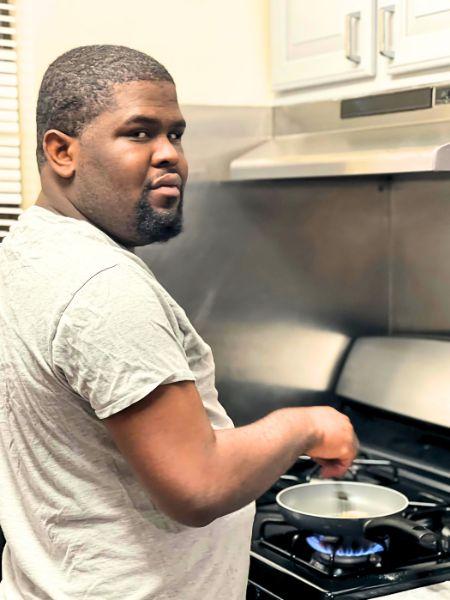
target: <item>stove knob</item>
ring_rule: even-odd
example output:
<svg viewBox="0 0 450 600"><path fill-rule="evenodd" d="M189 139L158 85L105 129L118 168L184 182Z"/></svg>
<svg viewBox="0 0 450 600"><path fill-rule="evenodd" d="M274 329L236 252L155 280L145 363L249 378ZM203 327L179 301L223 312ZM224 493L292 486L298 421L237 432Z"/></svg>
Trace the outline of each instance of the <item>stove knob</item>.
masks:
<svg viewBox="0 0 450 600"><path fill-rule="evenodd" d="M413 529L419 532L424 532L418 537L419 544L423 547L434 551L438 549L438 537L435 533L427 531L424 527L418 526Z"/></svg>

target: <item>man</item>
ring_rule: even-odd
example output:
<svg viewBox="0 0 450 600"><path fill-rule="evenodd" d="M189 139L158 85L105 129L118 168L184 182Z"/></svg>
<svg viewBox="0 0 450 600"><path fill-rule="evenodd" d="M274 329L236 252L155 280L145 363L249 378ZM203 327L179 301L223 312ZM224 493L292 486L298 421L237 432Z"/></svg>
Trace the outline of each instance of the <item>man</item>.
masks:
<svg viewBox="0 0 450 600"><path fill-rule="evenodd" d="M133 251L133 247L169 239L181 232L183 196L188 170L181 144L185 124L179 109L173 80L164 67L147 55L121 46L87 46L68 51L51 64L42 80L37 109L38 141L37 155L43 188L36 205L25 212L5 240L0 251L0 309L1 343L0 423L1 525L7 542L3 556L2 597L66 600L242 600L245 596L254 501L303 453L308 453L323 465L323 476L342 476L355 455L356 441L349 419L328 407L285 408L247 426L236 429L217 399L211 350L193 329L185 314Z"/></svg>

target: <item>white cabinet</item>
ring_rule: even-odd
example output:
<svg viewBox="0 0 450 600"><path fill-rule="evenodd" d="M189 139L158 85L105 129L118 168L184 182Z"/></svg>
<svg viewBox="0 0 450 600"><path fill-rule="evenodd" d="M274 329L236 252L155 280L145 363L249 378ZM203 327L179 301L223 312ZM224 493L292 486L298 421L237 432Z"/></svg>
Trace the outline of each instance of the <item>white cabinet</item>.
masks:
<svg viewBox="0 0 450 600"><path fill-rule="evenodd" d="M398 0L392 8L394 12L391 19L392 33L392 48L393 56L387 67L388 73L397 74L448 66L450 65L450 0ZM387 20L385 15L383 21Z"/></svg>
<svg viewBox="0 0 450 600"><path fill-rule="evenodd" d="M312 86L367 77L375 74L376 33L373 26L376 15L376 0L286 0L271 0L271 39L273 87L277 90L282 90Z"/></svg>
<svg viewBox="0 0 450 600"><path fill-rule="evenodd" d="M329 97L370 94L436 82L448 82L450 78L450 0L312 0L271 0L271 30L272 86L275 91L295 90L303 97L315 96L324 99Z"/></svg>

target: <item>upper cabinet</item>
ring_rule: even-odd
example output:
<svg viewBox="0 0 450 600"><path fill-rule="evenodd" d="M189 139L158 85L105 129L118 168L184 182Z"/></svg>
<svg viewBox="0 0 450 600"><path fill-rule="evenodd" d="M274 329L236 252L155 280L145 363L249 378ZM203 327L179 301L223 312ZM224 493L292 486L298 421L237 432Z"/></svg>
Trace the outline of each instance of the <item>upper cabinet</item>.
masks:
<svg viewBox="0 0 450 600"><path fill-rule="evenodd" d="M361 78L375 74L375 32L373 28L374 17L376 13L375 0L316 0L312 2L301 0L271 0L271 26L273 87L278 90L282 90Z"/></svg>
<svg viewBox="0 0 450 600"><path fill-rule="evenodd" d="M275 91L293 90L306 91L318 87L334 89L338 87L352 88L365 85L372 92L377 89L393 89L402 85L407 86L414 74L414 86L422 74L438 73L442 80L450 79L450 0L313 0L271 0L271 30L272 86Z"/></svg>
<svg viewBox="0 0 450 600"><path fill-rule="evenodd" d="M391 37L391 60L387 70L392 73L406 73L414 71L446 66L450 65L450 0L397 0L396 4L386 9L380 9L383 13L380 25L384 32L384 37ZM391 28L392 36L388 35Z"/></svg>

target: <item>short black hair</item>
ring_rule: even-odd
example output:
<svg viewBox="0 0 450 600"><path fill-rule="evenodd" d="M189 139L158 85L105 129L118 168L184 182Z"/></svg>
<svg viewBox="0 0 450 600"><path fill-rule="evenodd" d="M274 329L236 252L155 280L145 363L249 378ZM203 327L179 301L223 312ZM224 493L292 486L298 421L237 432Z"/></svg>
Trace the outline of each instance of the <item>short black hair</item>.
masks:
<svg viewBox="0 0 450 600"><path fill-rule="evenodd" d="M44 133L50 129L55 129L74 137L80 135L85 126L105 110L111 107L113 95L113 85L136 81L165 81L174 83L172 77L163 65L149 55L128 47L116 45L90 45L75 48L67 51L50 64L45 73L39 90L36 119L37 123L37 159L39 171L46 160L42 146Z"/></svg>

